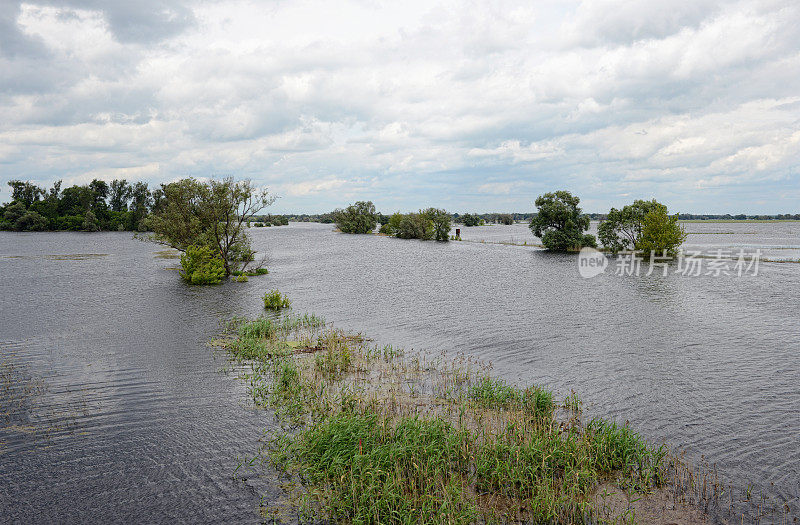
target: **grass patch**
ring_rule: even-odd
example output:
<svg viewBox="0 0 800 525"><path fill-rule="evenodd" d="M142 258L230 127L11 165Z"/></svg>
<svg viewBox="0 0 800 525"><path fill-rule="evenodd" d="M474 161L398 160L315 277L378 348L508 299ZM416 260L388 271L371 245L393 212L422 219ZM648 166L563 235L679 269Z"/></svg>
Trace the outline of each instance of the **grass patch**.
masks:
<svg viewBox="0 0 800 525"><path fill-rule="evenodd" d="M326 326L322 318L306 315L231 321L220 344L237 360L249 363L248 390L256 405L273 408L283 423L263 452L270 462L294 481L287 485L288 501L269 515L290 513L295 519L353 523L460 523L520 521L565 523L612 520L597 503L594 492L601 484L613 483L630 494L644 494L663 486L669 461L665 448L651 446L629 427L600 419L582 423L580 401L574 393L561 405L556 404L551 392L535 385L520 389L490 375L487 367L463 358L431 361L409 356L390 346L378 347L359 334L349 334Z"/></svg>

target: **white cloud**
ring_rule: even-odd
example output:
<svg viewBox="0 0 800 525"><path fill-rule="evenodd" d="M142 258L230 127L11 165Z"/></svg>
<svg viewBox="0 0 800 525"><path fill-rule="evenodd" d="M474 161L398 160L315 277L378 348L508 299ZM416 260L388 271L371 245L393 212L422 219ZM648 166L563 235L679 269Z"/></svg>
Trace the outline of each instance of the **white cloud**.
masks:
<svg viewBox="0 0 800 525"><path fill-rule="evenodd" d="M531 209L531 193L569 187L597 206L615 204L620 195L634 197L659 191L678 206L691 202L713 212L722 190L735 202L747 186L769 203L773 180L797 188L797 135L800 130L800 77L800 51L795 28L800 22L800 6L790 0L746 1L679 0L674 2L612 0L577 2L437 2L385 3L300 1L293 3L169 1L164 16L126 2L55 1L33 0L15 11L14 33L1 38L0 53L0 141L0 183L16 177L42 181L104 177L148 166L138 175L152 183L182 176L232 175L252 178L285 194L278 205L285 210L321 211L345 204L342 200L354 195L412 209L425 205L515 210ZM744 210L752 209L757 198L738 201Z"/></svg>

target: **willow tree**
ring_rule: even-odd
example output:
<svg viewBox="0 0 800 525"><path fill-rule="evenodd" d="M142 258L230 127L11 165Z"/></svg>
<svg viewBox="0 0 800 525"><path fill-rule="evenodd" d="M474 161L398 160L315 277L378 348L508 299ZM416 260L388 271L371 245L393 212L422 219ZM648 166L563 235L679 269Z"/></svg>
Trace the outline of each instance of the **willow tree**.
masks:
<svg viewBox="0 0 800 525"><path fill-rule="evenodd" d="M236 271L244 271L254 260L255 253L251 246L250 239L246 232L246 221L274 202L275 197L264 190L256 189L249 180L235 181L231 178L201 182L192 177L168 184L163 184L157 205L147 222L154 233L152 240L185 253L192 246L209 247L222 262L227 276Z"/></svg>

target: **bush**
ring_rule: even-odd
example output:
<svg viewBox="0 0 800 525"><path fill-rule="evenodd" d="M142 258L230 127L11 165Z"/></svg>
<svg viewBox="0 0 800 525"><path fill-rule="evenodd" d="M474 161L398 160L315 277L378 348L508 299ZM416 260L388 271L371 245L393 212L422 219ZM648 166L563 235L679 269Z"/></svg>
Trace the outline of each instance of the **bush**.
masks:
<svg viewBox="0 0 800 525"><path fill-rule="evenodd" d="M377 218L374 204L370 201L359 201L354 204L349 206L343 210L338 210L334 211L334 219L337 226L342 233L363 234L371 233L375 228L377 224Z"/></svg>
<svg viewBox="0 0 800 525"><path fill-rule="evenodd" d="M291 303L287 296L282 295L277 289L266 293L263 297L264 305L265 309L279 310L290 307Z"/></svg>
<svg viewBox="0 0 800 525"><path fill-rule="evenodd" d="M181 259L182 270L179 275L188 283L195 285L201 285L216 284L220 283L226 274L223 262L209 246L202 246L190 245Z"/></svg>

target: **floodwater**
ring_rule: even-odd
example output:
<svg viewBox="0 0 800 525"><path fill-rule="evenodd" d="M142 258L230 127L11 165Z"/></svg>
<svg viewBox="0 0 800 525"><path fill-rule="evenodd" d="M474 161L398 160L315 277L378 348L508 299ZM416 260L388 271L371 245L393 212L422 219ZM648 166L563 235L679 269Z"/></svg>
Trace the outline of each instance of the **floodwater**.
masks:
<svg viewBox="0 0 800 525"><path fill-rule="evenodd" d="M463 242L435 243L333 233L331 225L293 223L288 227L251 229L255 247L268 256L270 275L213 287L188 287L170 270L178 260L158 257L160 248L119 233L0 234L0 517L7 522L257 522L261 495L268 501L279 495L279 479L235 469L257 446L272 417L247 405L245 385L205 343L217 333L219 321L237 315L260 315L263 292L276 287L292 299L294 311L320 314L340 328L362 331L378 341L427 352L463 353L492 362L495 373L515 383L545 385L563 397L573 390L584 400L586 413L628 421L645 436L716 464L722 478L745 484L800 513L800 263L761 262L738 276L731 262L727 272L676 273L674 265L666 276L643 265L639 276L619 271L613 259L604 273L590 279L580 277L577 256L549 254L531 247L495 244L537 242L523 225L462 228ZM715 251L761 250L762 259L800 259L800 223L687 223L687 249L704 252L707 266Z"/></svg>

